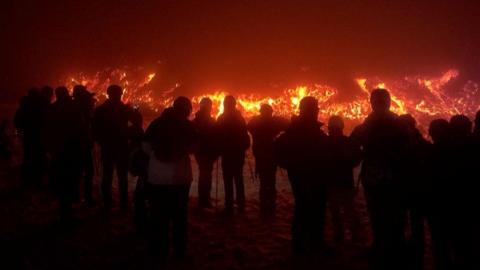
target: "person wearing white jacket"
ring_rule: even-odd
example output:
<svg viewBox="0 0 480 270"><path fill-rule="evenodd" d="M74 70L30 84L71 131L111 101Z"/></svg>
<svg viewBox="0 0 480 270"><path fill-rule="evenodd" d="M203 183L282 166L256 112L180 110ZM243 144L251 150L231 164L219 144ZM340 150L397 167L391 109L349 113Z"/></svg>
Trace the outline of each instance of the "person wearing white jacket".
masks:
<svg viewBox="0 0 480 270"><path fill-rule="evenodd" d="M149 238L152 250L155 256L159 255L161 261L167 260L169 250L170 223L172 224L173 244L173 250L176 257L181 258L186 255L187 241L187 215L189 192L190 186L193 179L190 157L197 139L197 133L194 125L188 118L192 110L191 101L185 97L178 97L174 102L173 107L165 109L160 116L150 124L146 131L145 140L142 147L145 152L149 156L147 184L146 191L151 213L151 229Z"/></svg>

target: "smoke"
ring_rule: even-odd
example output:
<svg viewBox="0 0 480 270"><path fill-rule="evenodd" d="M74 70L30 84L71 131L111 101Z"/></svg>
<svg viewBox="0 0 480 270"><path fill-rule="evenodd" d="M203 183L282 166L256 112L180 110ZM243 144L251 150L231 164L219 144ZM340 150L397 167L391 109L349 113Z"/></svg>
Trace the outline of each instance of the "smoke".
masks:
<svg viewBox="0 0 480 270"><path fill-rule="evenodd" d="M92 72L108 67L127 66L143 66L158 73L155 84L160 90L178 82L189 85L191 89L222 88L243 91L258 89L274 92L299 83L321 82L338 87L346 95L358 90L353 78L363 76L401 77L410 74L436 74L449 68L459 68L465 80L477 80L480 57L476 50L480 44L478 32L479 18L475 13L480 7L475 1L440 1L424 3L417 1L320 1L276 1L272 0L214 1L87 1L63 1L61 5L56 1L3 1L0 34L5 37L1 45L1 63L0 90L17 96L31 85L55 84L59 78L66 74L84 71Z"/></svg>

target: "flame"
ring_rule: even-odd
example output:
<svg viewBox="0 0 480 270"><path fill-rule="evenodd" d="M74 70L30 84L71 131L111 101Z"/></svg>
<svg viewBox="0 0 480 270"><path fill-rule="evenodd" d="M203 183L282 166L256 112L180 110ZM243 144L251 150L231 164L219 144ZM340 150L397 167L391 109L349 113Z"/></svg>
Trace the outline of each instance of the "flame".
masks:
<svg viewBox="0 0 480 270"><path fill-rule="evenodd" d="M349 121L358 122L365 118L370 111L369 101L370 89L383 88L390 90L393 111L398 114L411 113L417 120L424 131L431 119L443 117L447 118L454 114L462 113L472 117L479 108L480 97L478 84L470 80L464 87L452 93L447 90L446 85L457 78L461 72L451 68L437 77L410 76L400 80L383 81L377 78L354 78L359 88L361 94L348 100L340 99L336 88L322 84L304 85L286 89L276 96L264 96L257 94L244 94L236 95L238 107L247 119L258 114L261 104L268 104L272 106L276 114L288 117L298 112L300 100L307 96L313 96L319 100L319 119L325 120L332 115L340 115ZM98 97L105 98L106 87L113 83L121 85L124 89L124 101L130 103L141 104L157 111L171 104L174 98L175 88L165 90L155 95L151 87L151 83L156 76L156 73L147 73L143 70L109 69L90 75L81 73L62 81L71 87L76 84L81 84L96 92ZM223 112L223 98L230 93L224 89L216 90L198 91L203 94L191 97L195 109L203 97L208 97L213 101L214 114L218 116Z"/></svg>

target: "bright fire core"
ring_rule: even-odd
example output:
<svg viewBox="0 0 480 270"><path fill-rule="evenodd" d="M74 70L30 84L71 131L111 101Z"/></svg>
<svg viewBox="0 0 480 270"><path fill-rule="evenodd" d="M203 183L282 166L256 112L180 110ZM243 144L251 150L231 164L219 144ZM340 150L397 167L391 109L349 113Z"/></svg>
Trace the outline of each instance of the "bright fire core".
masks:
<svg viewBox="0 0 480 270"><path fill-rule="evenodd" d="M339 99L339 90L331 86L319 84L307 85L300 85L294 88L286 89L276 96L263 96L259 94L244 94L236 95L239 107L245 117L249 118L257 114L261 105L265 103L270 104L277 115L289 117L297 112L300 100L306 96L313 96L318 99L320 109L319 118L324 121L331 115L339 115L351 122L358 122L367 116L370 110L369 101L369 92L375 88L384 88L390 91L392 99L392 110L398 114L411 113L417 120L421 129L425 131L428 124L432 119L443 117L447 118L456 114L465 114L471 117L480 107L479 84L473 81L468 81L456 89L448 88L447 85L455 80L460 74L458 70L450 69L436 77L410 76L400 80L384 81L377 78L358 78L354 79L359 89L358 94L346 101ZM175 96L175 89L171 89L158 93L159 89L153 89L151 83L157 75L153 73L138 74L139 72L131 72L127 69L110 69L91 75L80 74L70 77L67 82L68 87L78 84L84 85L97 94L98 99L102 100L106 95L105 91L109 84L115 83L121 85L124 89L124 102L145 106L153 110L158 111L171 104ZM228 94L228 90L198 91L200 94L191 97L195 109L202 97L210 97L214 105L214 114L218 115L223 111L222 100Z"/></svg>

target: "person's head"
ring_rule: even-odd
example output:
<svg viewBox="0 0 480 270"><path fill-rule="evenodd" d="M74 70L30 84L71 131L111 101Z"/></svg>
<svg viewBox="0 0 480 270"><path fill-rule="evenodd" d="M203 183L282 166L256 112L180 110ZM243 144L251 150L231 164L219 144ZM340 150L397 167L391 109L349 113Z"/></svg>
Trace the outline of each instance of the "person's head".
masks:
<svg viewBox="0 0 480 270"><path fill-rule="evenodd" d="M462 137L468 136L471 132L472 128L472 123L468 117L464 115L455 115L451 117L450 122L451 132L452 130L453 135L457 136Z"/></svg>
<svg viewBox="0 0 480 270"><path fill-rule="evenodd" d="M428 132L434 143L443 142L447 142L450 138L450 126L447 120L443 119L437 119L435 120L434 120L430 123Z"/></svg>
<svg viewBox="0 0 480 270"><path fill-rule="evenodd" d="M211 98L205 97L203 98L202 98L199 104L200 106L200 111L201 111L209 115L211 114L212 108L213 106Z"/></svg>
<svg viewBox="0 0 480 270"><path fill-rule="evenodd" d="M343 119L339 116L331 116L328 121L328 127L329 135L337 136L339 135L343 135L344 125L344 123Z"/></svg>
<svg viewBox="0 0 480 270"><path fill-rule="evenodd" d="M268 104L262 104L260 108L260 115L265 118L271 118L273 115L273 108Z"/></svg>
<svg viewBox="0 0 480 270"><path fill-rule="evenodd" d="M118 85L110 85L107 89L107 91L108 99L114 101L121 101L121 98L123 94L123 89Z"/></svg>
<svg viewBox="0 0 480 270"><path fill-rule="evenodd" d="M315 120L315 122L318 118L318 111L319 113L318 103L317 99L311 96L308 96L301 99L299 107L300 113L300 117L304 119Z"/></svg>
<svg viewBox="0 0 480 270"><path fill-rule="evenodd" d="M414 117L412 115L408 114L403 114L398 117L398 120L400 124L403 128L411 129L415 129L416 127L416 121Z"/></svg>
<svg viewBox="0 0 480 270"><path fill-rule="evenodd" d="M55 89L55 96L57 101L64 101L69 99L70 97L70 95L68 89L64 86L60 86Z"/></svg>
<svg viewBox="0 0 480 270"><path fill-rule="evenodd" d="M192 111L192 106L191 102L187 97L181 96L176 98L173 104L173 111L174 109L176 115L181 118L188 118Z"/></svg>
<svg viewBox="0 0 480 270"><path fill-rule="evenodd" d="M370 102L373 112L381 113L388 112L390 108L391 102L391 100L389 92L385 89L377 88L372 91L370 98Z"/></svg>
<svg viewBox="0 0 480 270"><path fill-rule="evenodd" d="M226 112L230 112L235 110L236 108L236 98L231 95L226 95L223 102L224 110Z"/></svg>
<svg viewBox="0 0 480 270"><path fill-rule="evenodd" d="M74 99L82 99L88 91L85 86L81 85L75 85L73 89L73 91L72 95Z"/></svg>
<svg viewBox="0 0 480 270"><path fill-rule="evenodd" d="M52 87L48 86L44 86L40 91L40 96L41 94L42 99L49 103L51 103L52 100L54 95L54 89Z"/></svg>

